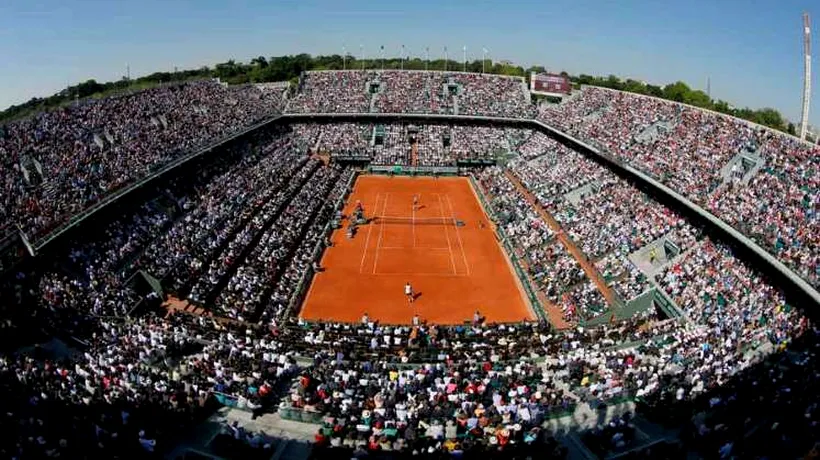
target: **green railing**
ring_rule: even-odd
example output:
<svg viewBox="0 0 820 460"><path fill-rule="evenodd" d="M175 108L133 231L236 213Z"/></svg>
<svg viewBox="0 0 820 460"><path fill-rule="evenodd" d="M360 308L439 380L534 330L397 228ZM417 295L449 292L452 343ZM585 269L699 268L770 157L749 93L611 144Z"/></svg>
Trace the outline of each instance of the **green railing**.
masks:
<svg viewBox="0 0 820 460"><path fill-rule="evenodd" d="M316 412L310 412L294 407L279 407L278 412L282 419L305 423L322 424L325 418L324 414Z"/></svg>
<svg viewBox="0 0 820 460"><path fill-rule="evenodd" d="M389 165L374 165L369 167L369 171L373 173L382 174L409 175L458 175L458 168L454 166L411 166Z"/></svg>

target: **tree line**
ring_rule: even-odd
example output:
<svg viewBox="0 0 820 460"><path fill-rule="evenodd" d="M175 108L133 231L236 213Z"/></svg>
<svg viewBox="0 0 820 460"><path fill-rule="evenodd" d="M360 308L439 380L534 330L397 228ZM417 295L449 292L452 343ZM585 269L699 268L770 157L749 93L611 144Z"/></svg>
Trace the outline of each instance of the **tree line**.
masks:
<svg viewBox="0 0 820 460"><path fill-rule="evenodd" d="M529 78L530 72L544 72L544 66L521 67L507 61L477 60L461 62L455 60L388 57L381 59L358 59L351 55L312 56L304 54L270 57L259 56L245 63L231 60L208 67L170 72L156 72L139 78L100 83L92 79L69 87L49 97L35 98L0 112L0 122L16 119L41 111L61 106L77 100L94 97L98 98L120 93L139 90L167 83L204 78L218 78L230 84L241 84L280 81L296 82L303 71L315 70L367 69L447 70L454 71L480 72ZM570 76L564 72L576 86L581 84L594 85L667 99L721 112L793 134L796 128L776 110L771 108L756 109L731 107L726 101L712 99L703 91L693 89L681 81L662 86L658 86L630 79L622 80L615 76L599 77L586 75Z"/></svg>

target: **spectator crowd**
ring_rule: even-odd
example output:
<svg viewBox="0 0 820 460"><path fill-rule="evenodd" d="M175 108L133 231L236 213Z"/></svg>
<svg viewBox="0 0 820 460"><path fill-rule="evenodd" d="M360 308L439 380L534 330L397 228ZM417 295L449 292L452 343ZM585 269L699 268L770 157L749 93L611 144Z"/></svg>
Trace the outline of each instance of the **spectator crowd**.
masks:
<svg viewBox="0 0 820 460"><path fill-rule="evenodd" d="M163 86L133 93L83 101L6 124L0 130L0 220L9 225L18 224L35 241L106 196L154 172L176 159L263 120L280 111L283 93L253 86L227 87L209 80Z"/></svg>
<svg viewBox="0 0 820 460"><path fill-rule="evenodd" d="M329 154L332 158L366 160L377 165L455 166L459 161L483 161L491 163L501 156L513 150L530 135L530 131L512 128L504 128L442 124L417 124L395 123L378 124L368 123L329 123L325 124L294 124L293 129L299 148L304 152Z"/></svg>
<svg viewBox="0 0 820 460"><path fill-rule="evenodd" d="M738 229L776 256L815 287L820 287L820 219L817 212L820 207L820 151L818 147L741 120L656 98L592 87L588 87L562 105L542 105L537 113L540 119L601 148L604 152L649 174Z"/></svg>
<svg viewBox="0 0 820 460"><path fill-rule="evenodd" d="M268 131L226 148L205 166L157 187L151 198L70 242L48 263L13 278L28 288L0 295L3 311L24 305L39 329L70 341L72 351L55 356L34 352L0 354L2 456L13 458L141 458L165 452L179 432L207 416L215 403L228 401L259 414L270 410L316 415L323 421L315 442L322 455L411 454L564 458L566 453L543 423L584 406L635 398L651 412L700 411L691 422L691 446L706 456L747 456L761 452L804 455L817 440L817 330L774 284L733 254L730 248L701 234L681 217L594 162L540 134L510 129L466 127L386 125L383 155L388 163L404 157L389 151L409 135L418 135L418 164L437 164L501 149L520 153L505 169L494 167L474 172L500 230L542 295L560 308L573 327L559 332L546 323L488 324L480 318L456 327L427 324L422 317L410 325L382 325L364 316L360 324L307 323L296 316L297 301L355 172L306 155L312 148L367 149L368 126L346 125L298 125L288 132ZM34 233L53 227L64 213L83 209L107 192L201 145L261 119L275 109L275 100L253 87L225 88L213 82L197 82L83 104L10 125L0 142L5 167L19 179L5 179L3 211ZM737 217L736 225L756 232L794 266L816 266L816 152L779 137L650 99L631 104L601 90L587 90L563 107L542 109L539 116L600 145L708 203ZM405 78L435 92L424 74L311 72L290 110L370 109L369 84L378 80L376 107L434 107L424 92L385 96ZM508 174L514 175L626 301L654 286L681 308L682 318L666 319L657 311L585 328L578 321L599 316L613 307ZM518 113L514 103L487 104L521 89L518 80L503 80L501 93L483 87L486 77L454 74L438 81L460 111ZM628 258L661 238L672 240L682 253L648 276ZM766 164L747 184L742 170L722 180L714 168L734 157L733 149L758 153ZM158 312L161 294L140 279L157 280L165 290L214 316ZM589 435L600 444L628 442L632 434L628 417ZM671 140L669 133L681 129L679 141L697 144L703 160ZM24 181L60 176L32 189L18 185ZM67 201L31 206L51 192ZM448 151L434 145L446 129L452 142ZM55 145L74 145L70 158L59 158ZM662 160L648 153L662 146L672 157ZM158 145L175 146L177 154L160 153ZM195 118L176 130L183 115ZM687 126L703 130L690 139ZM789 198L773 205L776 192ZM713 168L697 174L694 164ZM324 90L340 93L326 100ZM748 191L756 183L768 189Z"/></svg>
<svg viewBox="0 0 820 460"><path fill-rule="evenodd" d="M534 112L526 82L519 77L458 72L377 70L339 70L333 71L311 71L303 73L297 93L287 104L287 112L294 113L408 113L454 115L489 116L511 118L533 118Z"/></svg>

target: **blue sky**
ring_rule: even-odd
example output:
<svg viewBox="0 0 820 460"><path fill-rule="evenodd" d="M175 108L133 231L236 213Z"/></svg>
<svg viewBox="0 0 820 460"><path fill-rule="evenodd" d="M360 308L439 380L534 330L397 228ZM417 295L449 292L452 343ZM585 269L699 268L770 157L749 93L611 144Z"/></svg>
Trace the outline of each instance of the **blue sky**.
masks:
<svg viewBox="0 0 820 460"><path fill-rule="evenodd" d="M801 12L808 11L820 26L820 1L814 0L722 0L656 1L510 0L506 2L426 0L403 1L251 0L1 0L0 13L0 108L37 96L44 96L89 77L104 81L123 77L128 62L133 77L155 71L212 64L231 58L245 60L258 55L269 56L305 52L313 54L341 53L342 45L356 55L362 43L368 56L376 55L380 44L397 56L403 43L412 54L422 55L427 45L434 56L448 45L451 58L460 59L462 45L468 46L468 58L480 57L481 47L487 47L493 59L508 59L526 66L536 64L572 73L613 74L661 84L679 80L704 90L710 76L712 95L739 106L774 107L796 122L799 118L802 87L802 49ZM816 75L820 70L815 64L812 124L820 127L820 80ZM820 43L814 38L815 62L820 60Z"/></svg>

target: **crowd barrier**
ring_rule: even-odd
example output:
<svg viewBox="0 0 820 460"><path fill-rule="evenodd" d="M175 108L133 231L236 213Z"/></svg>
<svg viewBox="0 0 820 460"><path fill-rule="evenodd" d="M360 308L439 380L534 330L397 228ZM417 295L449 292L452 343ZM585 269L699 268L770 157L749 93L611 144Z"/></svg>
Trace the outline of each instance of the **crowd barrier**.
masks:
<svg viewBox="0 0 820 460"><path fill-rule="evenodd" d="M247 406L247 400L244 398L239 398L235 396L215 391L212 391L211 393L220 405L227 407L251 412L253 410Z"/></svg>
<svg viewBox="0 0 820 460"><path fill-rule="evenodd" d="M459 170L456 166L411 166L389 165L374 165L369 167L369 171L373 173L382 174L409 175L457 175Z"/></svg>
<svg viewBox="0 0 820 460"><path fill-rule="evenodd" d="M325 417L322 413L314 412L309 412L299 408L291 407L279 407L278 412L281 418L292 421L315 424L323 424Z"/></svg>

